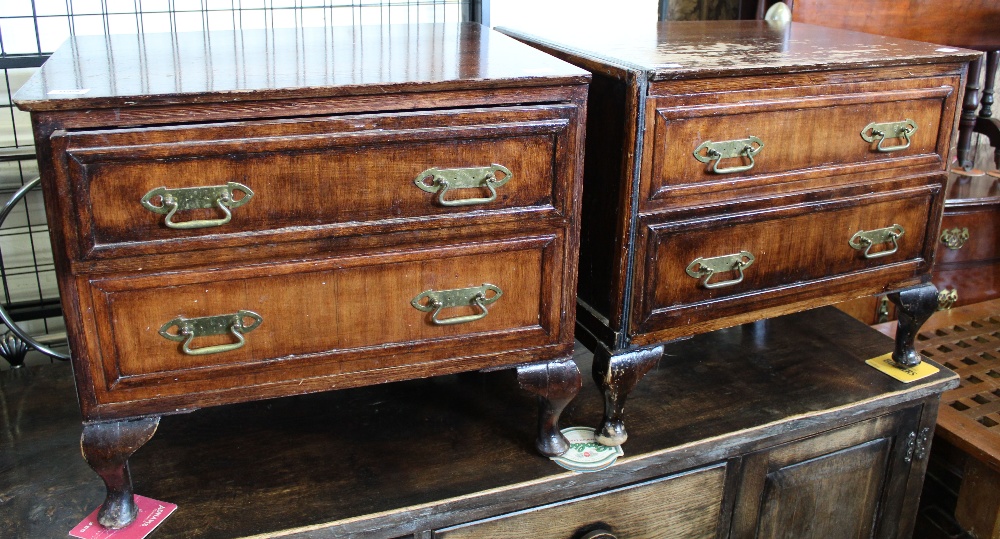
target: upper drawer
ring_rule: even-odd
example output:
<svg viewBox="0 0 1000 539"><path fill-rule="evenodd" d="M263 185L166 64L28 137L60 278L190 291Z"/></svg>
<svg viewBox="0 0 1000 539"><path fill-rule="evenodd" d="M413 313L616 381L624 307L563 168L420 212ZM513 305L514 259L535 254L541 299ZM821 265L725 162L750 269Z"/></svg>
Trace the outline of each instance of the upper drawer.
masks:
<svg viewBox="0 0 1000 539"><path fill-rule="evenodd" d="M586 534L601 530L606 533L600 537L617 537L633 539L689 539L717 537L722 504L726 466L719 465L712 467L613 490L594 495L441 530L434 532L435 539L525 539L529 538L560 539L578 539Z"/></svg>
<svg viewBox="0 0 1000 539"><path fill-rule="evenodd" d="M57 132L52 138L55 153L66 152L59 180L72 195L81 258L179 251L271 241L459 225L471 222L492 223L522 219L525 213L538 217L567 215L574 173L577 107L569 105L381 114L83 132Z"/></svg>
<svg viewBox="0 0 1000 539"><path fill-rule="evenodd" d="M943 177L913 179L931 184L881 193L863 193L850 196L804 195L770 208L714 214L690 218L645 218L640 223L637 258L644 263L637 271L631 334L665 332L666 339L689 335L699 324L726 327L725 319L820 297L885 287L929 270L938 222L930 217L941 202ZM855 279L851 284L843 281L851 276Z"/></svg>
<svg viewBox="0 0 1000 539"><path fill-rule="evenodd" d="M946 79L913 80L743 92L741 101L727 94L705 94L683 99L665 96L651 99L647 136L650 143L644 154L644 209L656 209L673 199L810 179L815 180L812 187L834 186L838 179L816 180L830 175L916 165L942 167L949 148L953 116L943 117L943 110L952 110L954 89Z"/></svg>
<svg viewBox="0 0 1000 539"><path fill-rule="evenodd" d="M466 245L451 245L264 266L235 267L219 271L151 274L128 277L81 277L84 321L95 335L88 350L93 372L102 402L120 402L164 396L192 394L222 385L218 380L239 379L239 385L253 386L311 377L339 376L336 386L351 385L350 376L364 377L366 371L377 371L378 382L449 370L444 362L476 357L492 366L528 361L525 351L547 346L571 344L572 327L564 328L563 313L572 293L566 294L565 240L561 233Z"/></svg>

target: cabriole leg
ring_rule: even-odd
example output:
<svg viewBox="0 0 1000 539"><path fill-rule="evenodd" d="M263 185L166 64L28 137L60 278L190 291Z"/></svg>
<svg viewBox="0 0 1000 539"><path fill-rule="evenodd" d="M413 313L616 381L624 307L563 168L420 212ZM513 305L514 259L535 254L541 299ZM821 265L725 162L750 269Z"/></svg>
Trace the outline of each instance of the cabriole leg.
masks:
<svg viewBox="0 0 1000 539"><path fill-rule="evenodd" d="M895 305L898 319L895 348L892 358L899 366L912 367L918 365L921 360L919 353L914 349L914 341L921 326L936 310L938 303L936 286L928 283L887 295Z"/></svg>
<svg viewBox="0 0 1000 539"><path fill-rule="evenodd" d="M569 357L561 359L524 365L517 368L518 382L521 388L537 395L539 403L539 418L538 425L539 431L536 447L544 456L557 456L563 454L569 449L569 443L560 430L558 422L562 412L578 393L582 386L582 378L579 369L573 360Z"/></svg>
<svg viewBox="0 0 1000 539"><path fill-rule="evenodd" d="M627 434L623 421L624 405L627 397L641 379L660 359L663 353L663 346L627 352L613 355L603 346L599 346L594 359L592 374L604 397L605 403L604 417L597 431L597 441L604 445L611 446L619 445L627 440Z"/></svg>
<svg viewBox="0 0 1000 539"><path fill-rule="evenodd" d="M99 523L106 528L119 529L127 526L133 522L138 510L133 498L132 485L127 461L131 455L151 439L156 430L160 420L159 416L132 420L85 423L81 440L81 447L84 458L103 480L108 494L98 514Z"/></svg>

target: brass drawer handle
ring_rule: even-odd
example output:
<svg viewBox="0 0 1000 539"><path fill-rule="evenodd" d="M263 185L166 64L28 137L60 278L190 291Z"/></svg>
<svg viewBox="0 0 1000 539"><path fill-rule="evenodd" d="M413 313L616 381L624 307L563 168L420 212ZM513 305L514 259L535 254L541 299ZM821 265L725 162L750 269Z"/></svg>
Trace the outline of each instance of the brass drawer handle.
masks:
<svg viewBox="0 0 1000 539"><path fill-rule="evenodd" d="M724 174L744 172L752 169L755 164L754 157L764 148L764 143L758 138L753 135L745 139L715 142L711 141L705 141L695 149L694 156L699 162L708 163L714 160L711 171L717 174ZM751 162L747 165L719 169L718 166L722 159L738 158L745 155Z"/></svg>
<svg viewBox="0 0 1000 539"><path fill-rule="evenodd" d="M960 250L970 238L970 234L968 228L964 227L960 229L956 227L950 230L947 230L942 233L940 240L951 250Z"/></svg>
<svg viewBox="0 0 1000 539"><path fill-rule="evenodd" d="M414 180L416 186L429 193L437 193L436 202L441 205L450 207L483 204L494 201L497 197L496 188L508 183L512 177L512 172L504 166L497 164L493 164L487 167L478 167L447 169L430 168L420 173ZM489 189L490 196L485 198L445 199L445 194L451 190L458 189L483 189ZM503 177L498 179L497 172L502 173Z"/></svg>
<svg viewBox="0 0 1000 539"><path fill-rule="evenodd" d="M732 286L742 282L744 278L744 269L753 264L755 260L754 255L748 251L742 251L738 253L708 258L697 258L687 266L686 272L690 277L701 278L700 284L707 289L713 289ZM709 282L715 273L721 273L731 271L738 271L738 278L726 281Z"/></svg>
<svg viewBox="0 0 1000 539"><path fill-rule="evenodd" d="M864 250L864 255L866 259L873 259L891 255L898 251L898 239L905 234L905 230L901 225L895 224L889 227L868 231L861 230L857 232L849 239L849 246L856 250ZM871 253L870 251L872 247L884 243L892 243L892 248L887 250Z"/></svg>
<svg viewBox="0 0 1000 539"><path fill-rule="evenodd" d="M230 222L232 216L231 209L239 207L249 202L255 194L250 188L237 182L229 182L225 185L198 187L176 188L157 187L146 193L140 201L147 210L160 214L166 214L165 223L171 229L194 229L220 226ZM172 221L177 211L214 208L220 209L226 215L221 219L198 220L179 222ZM158 197L162 205L155 205L152 201ZM240 199L235 199L235 192L244 194Z"/></svg>
<svg viewBox="0 0 1000 539"><path fill-rule="evenodd" d="M906 149L910 147L911 143L910 136L918 129L916 124L912 119L907 119L902 121L883 123L869 123L861 132L861 138L869 144L878 140L877 151L887 153ZM883 146L886 139L901 138L905 140L905 144L888 147Z"/></svg>
<svg viewBox="0 0 1000 539"><path fill-rule="evenodd" d="M241 310L236 313L188 319L179 316L160 327L159 334L167 339L175 341L183 341L182 351L189 355L205 355L225 352L241 348L246 342L244 334L248 333L259 326L263 320L259 314L246 310ZM199 348L191 348L192 341L198 337L227 334L232 334L237 339L237 343L210 346ZM177 333L172 333L168 330L177 327ZM249 324L245 323L247 319L253 320Z"/></svg>
<svg viewBox="0 0 1000 539"><path fill-rule="evenodd" d="M939 311L951 309L958 300L958 295L957 288L952 289L944 289L940 290L937 297L938 303L937 310Z"/></svg>
<svg viewBox="0 0 1000 539"><path fill-rule="evenodd" d="M460 289L444 290L439 291L431 290L424 291L411 300L411 305L418 310L426 312L433 312L431 319L435 325L452 325L466 323L481 319L489 314L485 306L496 302L502 294L502 290L496 285L485 283L480 286ZM480 312L475 314L442 319L437 318L443 309L475 305Z"/></svg>

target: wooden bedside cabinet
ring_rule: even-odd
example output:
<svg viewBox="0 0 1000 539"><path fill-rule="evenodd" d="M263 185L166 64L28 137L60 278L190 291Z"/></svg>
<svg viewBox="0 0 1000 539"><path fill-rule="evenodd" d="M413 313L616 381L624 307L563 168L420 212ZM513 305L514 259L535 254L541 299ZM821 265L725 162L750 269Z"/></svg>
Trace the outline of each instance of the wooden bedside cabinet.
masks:
<svg viewBox="0 0 1000 539"><path fill-rule="evenodd" d="M109 489L100 522L118 528L135 518L126 459L152 436L161 416L209 406L472 370L517 367L520 385L541 397L538 450L551 456L569 447L558 429L558 415L580 386L580 374L572 360L581 165L588 73L475 24L454 24L100 37L76 37L63 46L16 95L17 105L32 112L46 206L84 425L83 453Z"/></svg>
<svg viewBox="0 0 1000 539"><path fill-rule="evenodd" d="M566 30L501 29L506 33L595 73L590 89L578 307L579 338L597 347L593 373L607 400L600 440L612 446L627 439L621 414L627 394L662 355L661 343L724 327L876 293L891 292L903 315L894 360L905 366L921 361L912 346L916 330L936 306L936 290L927 282L936 247L946 179L944 171L964 78L973 52L797 23L752 21L643 23L621 28L601 23Z"/></svg>

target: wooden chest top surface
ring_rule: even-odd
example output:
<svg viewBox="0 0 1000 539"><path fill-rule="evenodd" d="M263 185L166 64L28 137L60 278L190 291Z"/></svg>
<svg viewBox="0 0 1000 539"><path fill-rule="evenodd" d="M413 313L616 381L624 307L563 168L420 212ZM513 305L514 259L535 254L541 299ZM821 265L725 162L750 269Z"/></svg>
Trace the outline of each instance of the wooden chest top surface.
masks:
<svg viewBox="0 0 1000 539"><path fill-rule="evenodd" d="M761 21L653 21L632 23L627 27L614 27L600 21L587 28L576 27L568 28L527 26L501 29L504 33L549 47L555 51L583 57L594 62L633 71L644 71L651 80L698 78L736 74L783 73L967 61L974 59L979 53L930 44L799 23L780 24Z"/></svg>
<svg viewBox="0 0 1000 539"><path fill-rule="evenodd" d="M64 43L14 97L20 108L34 111L192 103L247 101L270 99L382 94L394 92L529 86L586 82L590 76L584 71L475 23L457 23L227 31L97 36L77 36Z"/></svg>

